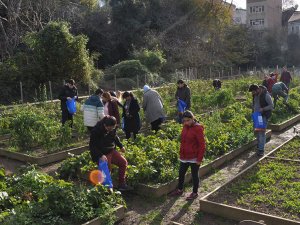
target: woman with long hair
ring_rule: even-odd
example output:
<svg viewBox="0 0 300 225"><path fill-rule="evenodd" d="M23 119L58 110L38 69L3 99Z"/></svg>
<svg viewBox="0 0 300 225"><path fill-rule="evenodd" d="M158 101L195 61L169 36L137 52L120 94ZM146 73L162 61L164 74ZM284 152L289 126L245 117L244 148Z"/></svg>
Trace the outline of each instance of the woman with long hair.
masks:
<svg viewBox="0 0 300 225"><path fill-rule="evenodd" d="M120 123L120 116L119 112L118 105L117 101L113 98L109 92L104 92L102 95L102 99L104 103L105 101L104 108L104 115L108 116L112 116L116 118L118 126Z"/></svg>
<svg viewBox="0 0 300 225"><path fill-rule="evenodd" d="M188 200L192 200L198 197L199 179L199 170L201 162L202 162L206 147L204 133L204 127L197 122L192 112L186 110L183 114L183 128L181 134L180 157L179 162L180 160L179 177L178 188L170 194L173 196L179 196L183 194L184 181L186 173L189 167L191 167L192 176L193 184L193 190L186 199Z"/></svg>
<svg viewBox="0 0 300 225"><path fill-rule="evenodd" d="M122 116L124 119L124 129L126 136L127 140L131 137L131 133L133 133L133 137L136 138L136 135L140 129L141 126L140 115L139 116L140 107L137 100L131 92L126 92L122 93L122 97L125 101L123 107L123 112Z"/></svg>

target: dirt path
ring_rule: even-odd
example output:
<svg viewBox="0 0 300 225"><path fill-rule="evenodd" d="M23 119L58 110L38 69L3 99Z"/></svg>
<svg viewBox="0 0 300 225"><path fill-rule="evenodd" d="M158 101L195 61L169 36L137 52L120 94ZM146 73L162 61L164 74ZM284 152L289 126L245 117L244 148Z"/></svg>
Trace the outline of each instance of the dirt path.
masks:
<svg viewBox="0 0 300 225"><path fill-rule="evenodd" d="M200 212L200 200L197 199L192 202L187 202L184 197L174 198L170 198L166 196L159 199L154 199L146 198L134 195L126 195L125 198L127 203L128 211L125 219L118 225L139 224L149 224L153 225L160 224L169 224L173 221L183 224L204 225L233 225L238 224L234 221L232 221L222 218ZM199 192L201 198L218 187L222 185L259 159L256 155L255 148L247 151L235 159L229 162L221 169L201 179L201 183ZM272 138L266 145L266 152L270 151L292 137L294 128L291 128L282 133L273 133ZM191 186L187 186L186 192L191 192ZM300 127L299 123L296 127Z"/></svg>

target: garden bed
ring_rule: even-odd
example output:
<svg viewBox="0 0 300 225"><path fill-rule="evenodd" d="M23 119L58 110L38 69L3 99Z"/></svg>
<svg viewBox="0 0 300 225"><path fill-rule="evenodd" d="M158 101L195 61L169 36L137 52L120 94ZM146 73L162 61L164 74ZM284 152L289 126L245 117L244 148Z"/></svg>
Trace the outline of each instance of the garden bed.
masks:
<svg viewBox="0 0 300 225"><path fill-rule="evenodd" d="M0 156L3 156L12 159L27 163L39 165L40 166L49 164L54 162L61 161L69 157L70 153L71 154L77 155L82 153L89 147L86 145L78 147L72 148L55 153L49 154L42 156L39 157L33 156L19 152L14 152L0 148Z"/></svg>
<svg viewBox="0 0 300 225"><path fill-rule="evenodd" d="M254 140L241 147L231 151L220 157L207 164L200 167L199 172L199 176L202 177L208 174L209 173L214 169L220 168L223 165L227 162L233 159L245 151L257 145L257 140ZM146 196L151 197L160 197L167 194L176 189L176 188L178 184L178 179L176 179L172 181L165 184L153 186L154 185L138 184L136 188L136 193ZM191 182L192 178L192 177L190 173L188 173L185 178L185 183ZM266 135L267 139L271 138L271 131L268 131Z"/></svg>
<svg viewBox="0 0 300 225"><path fill-rule="evenodd" d="M296 136L287 143L279 148L276 149L276 151L272 152L273 153L268 156L273 157L284 159L295 160L300 160L300 137L298 136Z"/></svg>
<svg viewBox="0 0 300 225"><path fill-rule="evenodd" d="M112 224L124 218L126 204L120 193L112 193L106 188L102 186L79 185L61 180L56 179L44 173L39 171L32 167L27 167L22 173L11 176L5 176L5 171L0 168L0 185L2 188L0 194L1 199L0 216L0 223L5 225L26 224L51 224L55 225L64 224Z"/></svg>
<svg viewBox="0 0 300 225"><path fill-rule="evenodd" d="M264 157L258 162L247 168L227 183L201 199L201 211L232 219L239 221L249 219L257 221L264 220L266 224L275 225L289 225L300 224L300 206L299 202L300 196L300 162L298 161L274 158L269 158L269 156L288 145L292 139L280 146Z"/></svg>
<svg viewBox="0 0 300 225"><path fill-rule="evenodd" d="M120 205L121 206L117 206L114 210L114 215L116 218L116 222L118 222L122 220L123 218L124 220L125 215L125 211L126 211L125 207ZM83 224L81 225L101 225L101 224L105 225L105 221L104 223L100 218L96 218Z"/></svg>
<svg viewBox="0 0 300 225"><path fill-rule="evenodd" d="M268 129L270 129L274 132L279 132L296 123L299 121L300 121L300 114L297 115L279 124L270 124L268 125Z"/></svg>
<svg viewBox="0 0 300 225"><path fill-rule="evenodd" d="M216 169L220 167L226 163L239 155L245 151L257 145L257 140L254 140L241 147L231 151L207 164L200 167L199 172L199 176L202 177L206 175L212 171L214 169ZM137 184L134 191L135 193L148 197L155 197L157 198L165 195L176 189L176 188L178 184L178 178L174 179L174 180L164 184L153 185L143 184ZM185 183L189 183L192 179L191 173L187 173L185 177ZM79 173L78 175L81 179L88 180L88 174L83 174ZM266 135L267 139L271 138L271 131L268 131Z"/></svg>

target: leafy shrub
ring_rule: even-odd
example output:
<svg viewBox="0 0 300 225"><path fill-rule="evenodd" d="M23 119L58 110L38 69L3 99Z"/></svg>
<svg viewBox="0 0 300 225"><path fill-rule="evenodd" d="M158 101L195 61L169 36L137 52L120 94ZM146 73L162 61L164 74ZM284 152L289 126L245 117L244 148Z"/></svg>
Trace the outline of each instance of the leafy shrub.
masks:
<svg viewBox="0 0 300 225"><path fill-rule="evenodd" d="M162 51L158 50L152 50L143 49L145 50L138 51L134 53L134 57L135 59L140 61L143 65L147 67L149 71L150 71L153 73L158 73L166 62L166 59L165 59Z"/></svg>
<svg viewBox="0 0 300 225"><path fill-rule="evenodd" d="M80 224L97 217L99 217L108 224L114 224L115 220L113 213L114 207L120 204L125 205L124 201L118 194L109 192L107 188L100 186L89 188L82 186L76 186L75 184L55 179L50 176L31 168L30 170L26 171L21 175L15 175L12 177L0 177L0 184L4 182L6 194L10 200L10 204L3 207L3 202L0 195L0 222L5 225L24 224L52 224L56 225L63 224Z"/></svg>

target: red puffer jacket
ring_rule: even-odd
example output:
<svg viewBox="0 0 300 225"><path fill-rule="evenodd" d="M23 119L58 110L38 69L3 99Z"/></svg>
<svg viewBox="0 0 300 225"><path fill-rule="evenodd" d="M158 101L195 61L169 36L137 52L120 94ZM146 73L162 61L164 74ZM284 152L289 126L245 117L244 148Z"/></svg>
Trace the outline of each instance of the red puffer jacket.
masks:
<svg viewBox="0 0 300 225"><path fill-rule="evenodd" d="M190 127L188 126L184 126L181 135L180 157L180 159L185 160L197 159L197 162L201 162L203 158L205 151L206 147L204 135L204 128L201 124L195 123L194 125Z"/></svg>

